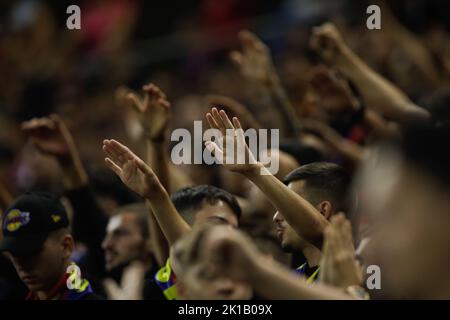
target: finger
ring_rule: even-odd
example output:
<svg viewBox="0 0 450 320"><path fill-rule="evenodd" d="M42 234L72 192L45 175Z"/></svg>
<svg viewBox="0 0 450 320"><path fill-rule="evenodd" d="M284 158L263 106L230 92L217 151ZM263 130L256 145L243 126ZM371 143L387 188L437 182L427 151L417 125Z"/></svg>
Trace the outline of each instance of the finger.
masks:
<svg viewBox="0 0 450 320"><path fill-rule="evenodd" d="M210 128L215 129L219 129L219 126L212 115L210 114L212 113L207 113L206 116L206 118L210 127Z"/></svg>
<svg viewBox="0 0 450 320"><path fill-rule="evenodd" d="M144 110L143 104L140 98L137 94L133 93L128 93L127 98L128 102L129 100L135 111L139 112L143 112Z"/></svg>
<svg viewBox="0 0 450 320"><path fill-rule="evenodd" d="M44 128L49 129L51 130L55 128L55 124L48 118L34 118L30 120L22 123L22 129L28 131L32 130L36 130Z"/></svg>
<svg viewBox="0 0 450 320"><path fill-rule="evenodd" d="M219 114L223 124L226 129L234 129L234 127L228 116L224 110L220 110Z"/></svg>
<svg viewBox="0 0 450 320"><path fill-rule="evenodd" d="M164 98L159 98L157 102L158 102L159 105L166 109L169 109L171 105L169 101L168 101Z"/></svg>
<svg viewBox="0 0 450 320"><path fill-rule="evenodd" d="M109 142L104 142L103 150L106 155L112 160L120 166L123 167L125 161L124 157L119 154L111 145Z"/></svg>
<svg viewBox="0 0 450 320"><path fill-rule="evenodd" d="M238 51L232 51L230 54L230 59L235 65L239 67L242 66L243 60L243 55Z"/></svg>
<svg viewBox="0 0 450 320"><path fill-rule="evenodd" d="M223 159L224 155L222 150L219 148L217 144L211 141L206 141L205 144L206 149L216 158L219 164L223 164L224 163Z"/></svg>
<svg viewBox="0 0 450 320"><path fill-rule="evenodd" d="M105 158L105 162L107 166L119 176L123 173L122 172L121 168L117 165L109 158Z"/></svg>
<svg viewBox="0 0 450 320"><path fill-rule="evenodd" d="M342 228L342 234L344 245L348 248L352 250L354 250L354 247L352 234L352 230L350 222L347 220L346 219L343 223Z"/></svg>
<svg viewBox="0 0 450 320"><path fill-rule="evenodd" d="M121 160L120 162L120 159L112 150L109 146L105 145L102 148L105 155L110 158L110 159L116 163L118 163L121 167L123 164Z"/></svg>
<svg viewBox="0 0 450 320"><path fill-rule="evenodd" d="M342 218L340 215L336 215L338 216L335 216L335 222L333 226L333 233L334 239L333 239L335 247L340 251L344 250L345 246L344 247L343 235L341 229Z"/></svg>
<svg viewBox="0 0 450 320"><path fill-rule="evenodd" d="M328 239L329 239L328 245L330 256L334 260L338 252L339 252L337 242L335 230L331 224L329 231Z"/></svg>
<svg viewBox="0 0 450 320"><path fill-rule="evenodd" d="M211 111L211 114L218 126L217 128L225 135L226 130L224 125L222 121L219 113L217 108L213 107Z"/></svg>
<svg viewBox="0 0 450 320"><path fill-rule="evenodd" d="M233 117L232 122L233 120L233 126L235 127L235 131L234 132L239 142L240 143L241 143L247 147L247 145L245 141L245 137L244 132L240 123L237 117Z"/></svg>
<svg viewBox="0 0 450 320"><path fill-rule="evenodd" d="M125 269L122 278L122 286L125 288L129 289L129 287L131 287L137 289L139 288L139 284L143 283L145 272L145 267L143 263L138 261L134 261Z"/></svg>
<svg viewBox="0 0 450 320"><path fill-rule="evenodd" d="M254 34L251 32L247 30L242 30L239 34L239 36L238 36L240 40L242 45L245 52L251 51L255 46L256 43L260 42L259 38Z"/></svg>
<svg viewBox="0 0 450 320"><path fill-rule="evenodd" d="M330 253L329 244L330 240L329 231L329 226L325 229L324 234L324 241L322 249L322 258L320 264L321 271L319 275L319 277L322 282L328 280L329 275L328 273L330 266Z"/></svg>
<svg viewBox="0 0 450 320"><path fill-rule="evenodd" d="M167 98L165 93L161 90L161 88L156 85L152 84L153 86L153 90L156 96L160 98L166 99Z"/></svg>
<svg viewBox="0 0 450 320"><path fill-rule="evenodd" d="M242 126L238 118L237 117L233 117L232 122L233 120L233 124L236 129L242 129Z"/></svg>
<svg viewBox="0 0 450 320"><path fill-rule="evenodd" d="M120 155L124 157L125 159L132 160L137 157L130 149L119 142L113 139L111 139L109 143L109 144L113 149L116 152Z"/></svg>
<svg viewBox="0 0 450 320"><path fill-rule="evenodd" d="M63 120L59 115L55 114L51 114L49 117L53 122L55 126L55 127L61 134L66 143L70 143L72 140L72 136L67 126Z"/></svg>

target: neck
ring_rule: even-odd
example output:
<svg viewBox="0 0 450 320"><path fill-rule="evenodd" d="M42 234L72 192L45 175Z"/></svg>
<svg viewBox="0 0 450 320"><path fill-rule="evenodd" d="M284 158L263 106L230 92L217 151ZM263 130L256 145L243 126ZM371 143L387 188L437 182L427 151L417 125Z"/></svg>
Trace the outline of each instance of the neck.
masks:
<svg viewBox="0 0 450 320"><path fill-rule="evenodd" d="M304 248L303 248L302 252L306 259L309 266L310 267L320 266L319 265L321 257L321 251L316 247L312 245L308 245Z"/></svg>

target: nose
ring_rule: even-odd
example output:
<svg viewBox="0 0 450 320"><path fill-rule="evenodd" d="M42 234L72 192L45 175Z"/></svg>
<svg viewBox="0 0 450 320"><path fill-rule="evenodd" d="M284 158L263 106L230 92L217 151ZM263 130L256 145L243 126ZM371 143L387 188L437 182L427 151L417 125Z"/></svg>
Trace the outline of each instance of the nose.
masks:
<svg viewBox="0 0 450 320"><path fill-rule="evenodd" d="M109 249L112 247L112 241L110 236L106 235L102 243L102 247L104 250Z"/></svg>
<svg viewBox="0 0 450 320"><path fill-rule="evenodd" d="M227 279L223 278L225 279L221 279L220 284L218 290L219 293L224 296L228 296L232 294L234 291L234 283L231 279Z"/></svg>
<svg viewBox="0 0 450 320"><path fill-rule="evenodd" d="M273 221L275 224L279 224L283 222L284 220L284 219L280 212L278 211L274 214L273 219Z"/></svg>

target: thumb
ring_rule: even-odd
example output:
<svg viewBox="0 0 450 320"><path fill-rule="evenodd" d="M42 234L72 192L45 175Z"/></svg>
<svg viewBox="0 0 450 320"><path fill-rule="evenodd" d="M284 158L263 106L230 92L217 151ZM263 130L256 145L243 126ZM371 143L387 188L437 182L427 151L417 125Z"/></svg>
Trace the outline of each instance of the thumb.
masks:
<svg viewBox="0 0 450 320"><path fill-rule="evenodd" d="M147 176L149 176L153 178L155 175L152 169L142 160L138 158L137 158L133 160L136 167L140 170Z"/></svg>
<svg viewBox="0 0 450 320"><path fill-rule="evenodd" d="M109 278L103 281L103 286L105 290L107 297L111 300L120 300L122 295L122 291L115 281Z"/></svg>
<svg viewBox="0 0 450 320"><path fill-rule="evenodd" d="M216 143L215 143L211 141L206 141L205 144L206 149L216 158L219 164L223 164L224 163L223 158L223 152Z"/></svg>
<svg viewBox="0 0 450 320"><path fill-rule="evenodd" d="M138 94L133 93L129 93L126 98L127 98L128 101L132 102L132 105L135 111L140 112L144 111L143 110L141 99L136 95Z"/></svg>

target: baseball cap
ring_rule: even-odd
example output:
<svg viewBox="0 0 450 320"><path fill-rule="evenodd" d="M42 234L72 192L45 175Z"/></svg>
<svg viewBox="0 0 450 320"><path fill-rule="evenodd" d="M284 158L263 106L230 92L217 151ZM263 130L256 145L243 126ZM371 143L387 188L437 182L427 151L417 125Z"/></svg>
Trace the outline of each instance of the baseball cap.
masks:
<svg viewBox="0 0 450 320"><path fill-rule="evenodd" d="M68 227L69 224L67 214L64 207L56 195L46 192L27 192L16 199L14 203L5 212L2 223L3 239L0 243L0 251L7 251L17 255L30 255L39 252L48 236L52 231Z"/></svg>

